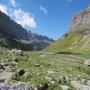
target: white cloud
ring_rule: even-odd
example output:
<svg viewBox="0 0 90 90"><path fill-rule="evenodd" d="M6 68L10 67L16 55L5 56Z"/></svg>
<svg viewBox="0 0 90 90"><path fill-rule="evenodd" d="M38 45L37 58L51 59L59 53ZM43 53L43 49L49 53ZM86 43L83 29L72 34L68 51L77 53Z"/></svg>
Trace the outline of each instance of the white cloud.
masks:
<svg viewBox="0 0 90 90"><path fill-rule="evenodd" d="M44 14L48 13L47 12L47 8L42 6L40 6L40 10L43 11Z"/></svg>
<svg viewBox="0 0 90 90"><path fill-rule="evenodd" d="M29 13L27 12L22 11L24 10L19 9L17 10L15 10L13 14L14 18L15 16L15 21L19 24L20 24L24 27L29 26L33 28L37 27L36 26L36 23L33 16Z"/></svg>
<svg viewBox="0 0 90 90"><path fill-rule="evenodd" d="M9 7L4 4L0 4L0 11L11 17L11 19L15 20L17 23L22 25L23 27L28 28L30 27L35 28L36 26L36 22L33 15L28 12L22 10L18 8L19 9L13 8L7 8ZM15 0L9 0L9 4L10 2L11 1L13 6L15 6L15 1L14 3Z"/></svg>
<svg viewBox="0 0 90 90"><path fill-rule="evenodd" d="M13 5L12 6L16 7L16 1L14 0L9 0L9 4Z"/></svg>
<svg viewBox="0 0 90 90"><path fill-rule="evenodd" d="M7 6L5 5L0 4L0 11L8 15L8 13Z"/></svg>

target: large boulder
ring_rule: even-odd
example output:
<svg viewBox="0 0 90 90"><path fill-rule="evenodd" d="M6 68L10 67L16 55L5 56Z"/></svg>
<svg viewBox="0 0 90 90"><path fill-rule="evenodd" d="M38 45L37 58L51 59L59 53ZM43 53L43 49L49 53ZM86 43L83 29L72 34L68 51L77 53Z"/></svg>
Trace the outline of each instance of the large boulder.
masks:
<svg viewBox="0 0 90 90"><path fill-rule="evenodd" d="M13 73L5 71L4 70L1 74L0 72L0 83L5 82L9 82L7 81L11 80ZM0 88L0 90L1 90L1 89Z"/></svg>

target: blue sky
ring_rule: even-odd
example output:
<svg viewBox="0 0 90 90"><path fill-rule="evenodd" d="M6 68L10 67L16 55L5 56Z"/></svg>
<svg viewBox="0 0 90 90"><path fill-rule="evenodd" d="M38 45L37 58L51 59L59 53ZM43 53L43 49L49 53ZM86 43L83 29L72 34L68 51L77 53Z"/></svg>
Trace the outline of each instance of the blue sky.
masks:
<svg viewBox="0 0 90 90"><path fill-rule="evenodd" d="M90 2L90 0L0 0L0 10L8 15L14 20L18 23L22 25L24 27L31 30L32 32L47 36L51 38L56 39L60 38L62 35L68 31L71 23L72 18L72 14L73 15L78 12L84 9L88 6L89 6Z"/></svg>

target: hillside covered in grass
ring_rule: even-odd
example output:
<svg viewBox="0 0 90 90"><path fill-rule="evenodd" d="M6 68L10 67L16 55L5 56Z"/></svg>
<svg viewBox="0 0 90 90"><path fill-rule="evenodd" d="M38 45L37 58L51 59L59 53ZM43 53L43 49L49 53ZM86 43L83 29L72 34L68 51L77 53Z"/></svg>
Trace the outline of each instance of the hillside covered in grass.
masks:
<svg viewBox="0 0 90 90"><path fill-rule="evenodd" d="M89 40L90 36L90 11L89 13L90 9L90 8L88 8L84 10L79 13L77 13L77 14L73 16L72 25L71 23L70 30L64 35L62 36L64 37L62 37L55 43L51 45L47 48L46 47L46 51L53 52L74 52L89 51L90 49L90 38Z"/></svg>

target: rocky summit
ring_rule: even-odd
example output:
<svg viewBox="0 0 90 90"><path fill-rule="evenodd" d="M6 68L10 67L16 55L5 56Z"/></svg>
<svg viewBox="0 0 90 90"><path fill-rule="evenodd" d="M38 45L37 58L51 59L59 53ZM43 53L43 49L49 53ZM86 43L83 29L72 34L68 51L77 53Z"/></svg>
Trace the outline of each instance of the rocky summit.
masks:
<svg viewBox="0 0 90 90"><path fill-rule="evenodd" d="M85 27L86 29L87 27L86 32L89 32L86 34L90 34L90 29L89 31L90 27L89 24L90 26L90 5L89 7L81 11L73 16L72 23L70 28L70 32L71 31L79 30L77 29L83 27L85 30ZM83 26L83 25L84 25L85 26Z"/></svg>
<svg viewBox="0 0 90 90"><path fill-rule="evenodd" d="M51 45L49 45L51 46L47 48L46 51L61 52L67 52L65 51L70 52L75 52L86 51L90 51L90 6L84 10L81 11L73 16L71 26L70 25L70 30L65 34L55 43Z"/></svg>

